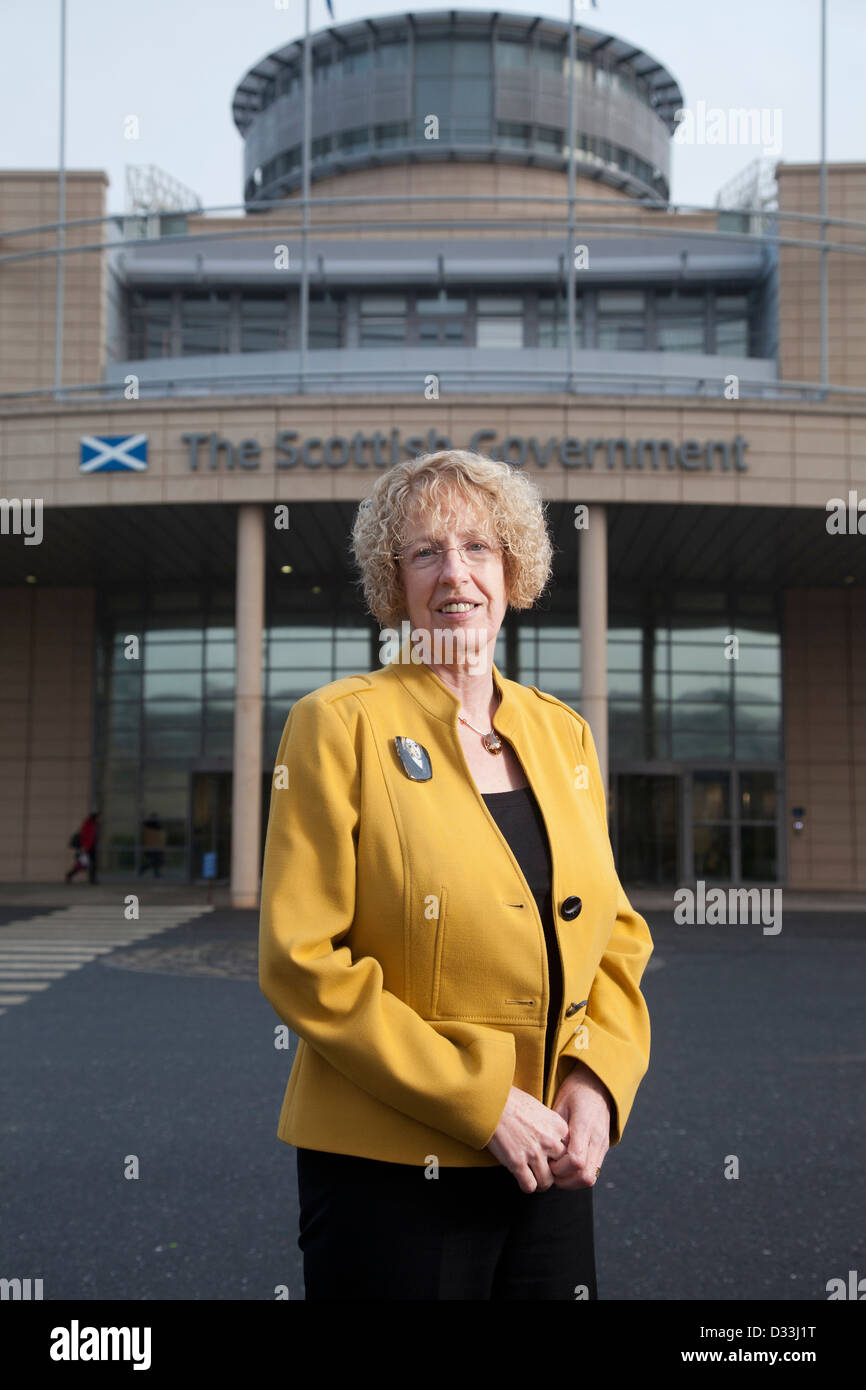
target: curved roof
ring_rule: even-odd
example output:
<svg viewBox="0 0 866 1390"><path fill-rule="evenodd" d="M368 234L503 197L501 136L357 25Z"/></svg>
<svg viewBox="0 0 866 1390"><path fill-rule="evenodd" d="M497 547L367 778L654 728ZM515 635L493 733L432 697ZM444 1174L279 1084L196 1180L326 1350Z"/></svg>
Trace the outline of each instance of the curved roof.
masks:
<svg viewBox="0 0 866 1390"><path fill-rule="evenodd" d="M498 34L538 34L553 42L567 39L569 24L552 18L498 11L473 11L453 9L421 13L407 12L384 15L328 26L311 33L312 52L324 41L334 40L345 48L363 38L393 38L410 29L428 35L462 29L469 35L491 30L495 21ZM684 98L678 83L668 69L645 50L625 40L582 24L575 24L580 57L605 56L614 68L625 68L648 83L653 95L654 109L672 133L676 127L674 113L684 105ZM263 95L267 84L287 66L295 67L301 64L302 39L298 38L266 55L249 69L235 89L232 106L233 119L242 136L263 106Z"/></svg>

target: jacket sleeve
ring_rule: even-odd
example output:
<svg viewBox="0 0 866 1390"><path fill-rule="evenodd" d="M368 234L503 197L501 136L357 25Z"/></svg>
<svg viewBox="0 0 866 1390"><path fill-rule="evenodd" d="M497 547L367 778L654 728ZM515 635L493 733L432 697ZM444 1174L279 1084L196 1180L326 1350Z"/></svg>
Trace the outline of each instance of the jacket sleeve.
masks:
<svg viewBox="0 0 866 1390"><path fill-rule="evenodd" d="M590 990L584 1020L588 1040L578 1056L605 1084L614 1101L610 1132L611 1147L620 1141L639 1085L648 1068L650 1048L650 1026L648 1009L639 985L653 946L647 922L631 906L617 875L617 895L616 918ZM584 760L589 769L591 788L597 811L608 835L606 799L597 752L589 724L583 719L582 737ZM616 873L611 848L610 853L610 871Z"/></svg>
<svg viewBox="0 0 866 1390"><path fill-rule="evenodd" d="M334 703L313 692L294 704L284 729L276 760L264 857L259 937L259 983L278 1016L329 1063L360 1088L397 1110L476 1149L484 1148L494 1133L506 1103L514 1074L516 1046L513 1034L457 1020L431 1024L384 986L382 965L370 955L355 958L345 940L354 922L361 773L351 733Z"/></svg>

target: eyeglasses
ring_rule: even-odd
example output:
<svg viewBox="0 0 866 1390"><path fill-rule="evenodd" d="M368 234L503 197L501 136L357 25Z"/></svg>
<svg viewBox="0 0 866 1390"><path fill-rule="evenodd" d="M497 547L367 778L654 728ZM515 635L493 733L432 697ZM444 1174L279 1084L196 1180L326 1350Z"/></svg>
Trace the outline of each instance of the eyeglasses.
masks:
<svg viewBox="0 0 866 1390"><path fill-rule="evenodd" d="M501 546L485 540L473 539L453 547L440 547L434 546L425 541L416 543L393 555L395 560L403 559L411 570L421 570L430 569L441 564L443 556L451 550L459 551L465 562L473 568L483 566L501 551Z"/></svg>

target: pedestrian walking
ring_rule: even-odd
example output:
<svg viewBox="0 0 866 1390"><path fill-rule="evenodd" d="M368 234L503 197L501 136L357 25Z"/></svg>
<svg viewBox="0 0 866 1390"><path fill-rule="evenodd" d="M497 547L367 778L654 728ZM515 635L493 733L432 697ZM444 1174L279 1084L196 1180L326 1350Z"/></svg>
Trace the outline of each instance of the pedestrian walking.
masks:
<svg viewBox="0 0 866 1390"><path fill-rule="evenodd" d="M70 847L77 851L73 867L65 874L65 882L69 883L80 872L87 872L91 884L97 883L97 851L99 828L99 811L93 811L85 818L78 831L70 838Z"/></svg>

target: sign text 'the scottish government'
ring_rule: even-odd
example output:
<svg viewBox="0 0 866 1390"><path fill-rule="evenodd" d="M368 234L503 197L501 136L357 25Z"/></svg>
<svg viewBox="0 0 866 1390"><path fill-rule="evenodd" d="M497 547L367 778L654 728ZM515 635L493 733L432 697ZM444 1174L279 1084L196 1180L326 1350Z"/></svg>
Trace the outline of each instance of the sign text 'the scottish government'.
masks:
<svg viewBox="0 0 866 1390"><path fill-rule="evenodd" d="M744 455L749 443L739 434L732 440L684 440L680 445L669 439L585 438L551 436L543 441L535 436L510 435L499 441L496 430L478 429L462 447L521 466L631 470L747 471ZM269 461L275 469L294 468L389 467L410 456L454 447L450 438L431 428L426 435L413 435L403 440L397 427L385 433L301 437L295 430L277 432ZM259 469L264 461L259 440L250 437L234 443L213 432L181 434L181 439L188 449L189 470Z"/></svg>

